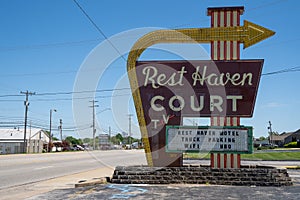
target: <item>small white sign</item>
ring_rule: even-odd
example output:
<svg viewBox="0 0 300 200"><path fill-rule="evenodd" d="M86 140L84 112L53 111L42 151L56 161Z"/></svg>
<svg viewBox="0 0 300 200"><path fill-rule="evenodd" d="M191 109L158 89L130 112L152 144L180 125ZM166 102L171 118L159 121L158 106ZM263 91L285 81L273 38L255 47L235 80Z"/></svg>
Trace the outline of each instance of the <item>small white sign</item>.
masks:
<svg viewBox="0 0 300 200"><path fill-rule="evenodd" d="M178 152L194 151L201 152L244 152L246 153L250 151L249 147L248 134L248 129L234 129L228 128L222 129L205 127L207 128L176 127L167 127L167 151Z"/></svg>

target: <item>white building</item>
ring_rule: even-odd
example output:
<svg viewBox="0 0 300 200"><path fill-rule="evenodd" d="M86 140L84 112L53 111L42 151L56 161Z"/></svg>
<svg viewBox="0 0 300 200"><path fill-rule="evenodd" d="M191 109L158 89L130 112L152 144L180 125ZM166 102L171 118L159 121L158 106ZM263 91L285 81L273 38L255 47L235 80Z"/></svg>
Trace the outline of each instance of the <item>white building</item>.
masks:
<svg viewBox="0 0 300 200"><path fill-rule="evenodd" d="M0 129L0 154L10 154L23 153L24 135L24 129ZM43 149L46 148L49 142L49 137L47 133L43 130L41 129L32 128L28 128L26 132L26 149L27 153L42 153Z"/></svg>

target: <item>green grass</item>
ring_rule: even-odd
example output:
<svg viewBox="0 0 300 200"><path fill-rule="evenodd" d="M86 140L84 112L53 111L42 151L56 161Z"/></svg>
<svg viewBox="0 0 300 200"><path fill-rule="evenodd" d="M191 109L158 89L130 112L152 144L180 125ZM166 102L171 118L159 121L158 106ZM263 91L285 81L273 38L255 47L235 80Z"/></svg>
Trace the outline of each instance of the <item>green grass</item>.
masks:
<svg viewBox="0 0 300 200"><path fill-rule="evenodd" d="M279 160L277 161L291 160L300 161L300 151L298 152L265 152L261 153L259 152L255 152L252 154L242 154L241 157L242 160L267 160L274 161ZM210 159L210 153L185 153L184 156L184 158L191 159Z"/></svg>
<svg viewBox="0 0 300 200"><path fill-rule="evenodd" d="M260 153L248 154L244 154L240 157L243 159L250 160L270 160L274 161L279 160L300 160L300 152L266 152L264 153Z"/></svg>

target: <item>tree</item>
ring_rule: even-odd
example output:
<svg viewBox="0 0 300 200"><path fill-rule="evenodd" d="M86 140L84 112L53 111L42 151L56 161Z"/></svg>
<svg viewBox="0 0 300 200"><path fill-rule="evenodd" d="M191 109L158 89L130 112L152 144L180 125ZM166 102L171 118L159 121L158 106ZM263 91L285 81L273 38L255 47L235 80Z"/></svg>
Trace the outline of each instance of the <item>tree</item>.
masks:
<svg viewBox="0 0 300 200"><path fill-rule="evenodd" d="M114 144L120 144L120 141L115 137L117 136L113 136L110 138L110 142Z"/></svg>
<svg viewBox="0 0 300 200"><path fill-rule="evenodd" d="M262 141L268 139L263 136L261 136L260 138L259 136L259 141Z"/></svg>
<svg viewBox="0 0 300 200"><path fill-rule="evenodd" d="M110 137L110 141L111 143L119 145L121 143L123 143L124 139L122 135L119 133L115 136Z"/></svg>
<svg viewBox="0 0 300 200"><path fill-rule="evenodd" d="M119 133L116 135L116 139L121 142L125 141L124 140L123 136Z"/></svg>
<svg viewBox="0 0 300 200"><path fill-rule="evenodd" d="M90 138L84 138L83 140L83 144L84 143L90 144L92 141L92 139Z"/></svg>
<svg viewBox="0 0 300 200"><path fill-rule="evenodd" d="M71 145L82 145L83 143L81 139L77 139L71 136L67 136L69 137L66 137L65 141L69 142Z"/></svg>
<svg viewBox="0 0 300 200"><path fill-rule="evenodd" d="M69 150L70 146L70 143L68 141L64 140L63 139L62 144L63 151Z"/></svg>
<svg viewBox="0 0 300 200"><path fill-rule="evenodd" d="M139 142L139 139L128 136L129 137L125 137L123 140L124 143L129 144L133 143L134 142Z"/></svg>

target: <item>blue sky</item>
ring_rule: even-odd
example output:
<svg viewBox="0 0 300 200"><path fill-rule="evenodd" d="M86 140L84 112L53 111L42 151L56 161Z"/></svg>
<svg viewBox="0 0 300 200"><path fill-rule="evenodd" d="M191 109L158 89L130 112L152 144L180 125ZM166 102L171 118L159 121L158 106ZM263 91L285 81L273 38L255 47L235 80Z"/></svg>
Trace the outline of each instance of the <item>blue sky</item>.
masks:
<svg viewBox="0 0 300 200"><path fill-rule="evenodd" d="M1 28L0 47L0 125L11 123L22 124L24 120L24 95L20 95L20 91L28 90L37 94L29 97L30 103L28 116L33 126L49 128L49 109L58 109L53 115L53 129L56 136L59 119L63 119L64 135L73 135L77 137L91 137L92 109L87 106L86 122L79 124L75 127L73 116L72 92L74 88L74 84L84 62L94 49L102 43L105 39L88 20L72 0L29 0L25 1L17 0L1 0L0 5L0 24ZM111 37L122 32L139 28L156 27L166 28L205 27L210 27L210 17L206 16L207 7L238 6L245 6L245 11L240 20L247 20L266 27L276 32L274 36L253 46L241 51L241 59L265 59L263 73L272 72L299 66L299 47L300 43L298 14L300 6L299 1L279 0L226 1L216 0L195 0L187 1L155 0L151 1L87 0L77 0L88 14L107 37ZM267 136L268 121L272 122L274 132L294 131L300 128L300 97L299 88L300 84L299 71L291 72L262 76L259 89L253 118L240 120L242 124L253 126L255 136ZM97 87L96 98L98 107L96 108L98 133L107 131L110 125L113 134L124 131L128 132L128 113L133 113L132 100L125 102L117 100L119 106L129 105L129 112L119 112L109 110L113 105L114 94L110 89L116 88L117 83L123 76L126 80L126 62L120 57L110 65L102 76ZM153 55L162 58L169 56L161 52L145 53L141 59L153 59ZM126 84L117 87L123 88L117 95L131 95ZM93 100L93 95L89 93L83 93L86 102ZM134 129L134 136L139 137L138 129ZM209 45L202 45L205 50L209 51ZM136 127L137 121L134 115L133 122ZM74 133L73 129L80 130Z"/></svg>

